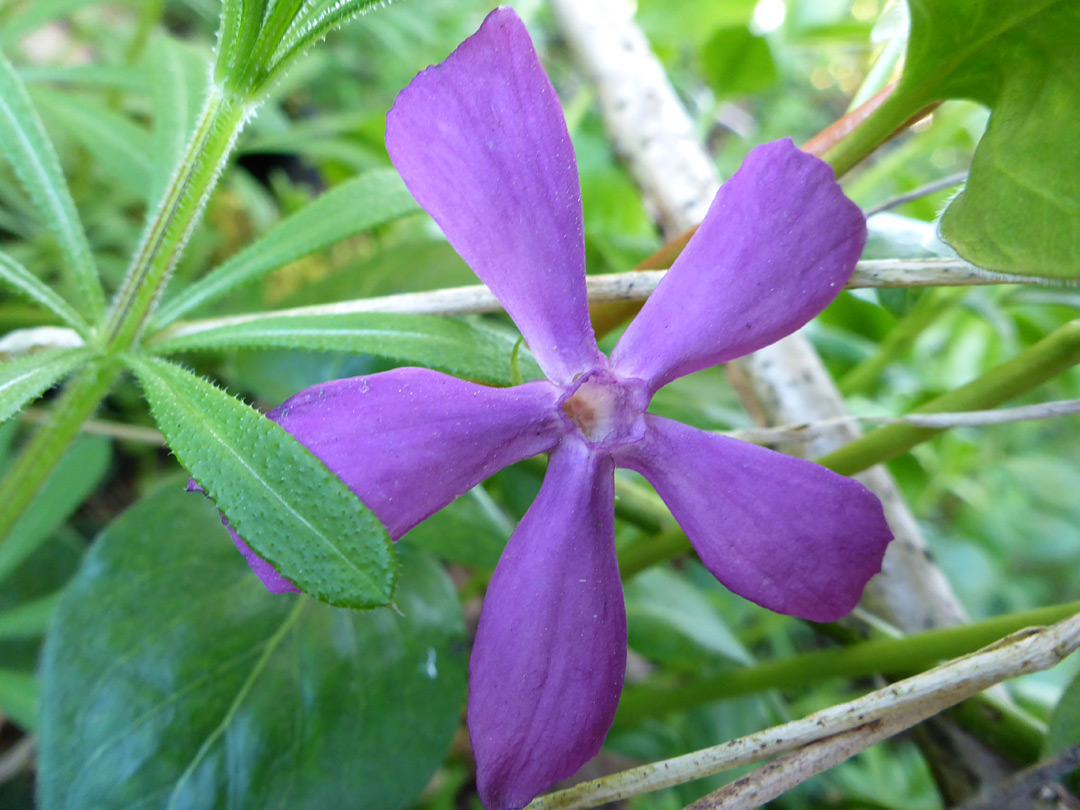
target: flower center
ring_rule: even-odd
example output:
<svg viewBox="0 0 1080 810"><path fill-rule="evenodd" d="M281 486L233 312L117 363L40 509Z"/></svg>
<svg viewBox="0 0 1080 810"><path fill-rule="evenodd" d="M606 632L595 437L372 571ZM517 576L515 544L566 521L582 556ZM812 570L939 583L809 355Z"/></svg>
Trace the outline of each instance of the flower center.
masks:
<svg viewBox="0 0 1080 810"><path fill-rule="evenodd" d="M643 382L637 379L623 380L603 369L586 374L569 387L560 404L561 412L581 433L587 441L610 449L638 441L644 436L645 426L643 417L648 404L648 394Z"/></svg>

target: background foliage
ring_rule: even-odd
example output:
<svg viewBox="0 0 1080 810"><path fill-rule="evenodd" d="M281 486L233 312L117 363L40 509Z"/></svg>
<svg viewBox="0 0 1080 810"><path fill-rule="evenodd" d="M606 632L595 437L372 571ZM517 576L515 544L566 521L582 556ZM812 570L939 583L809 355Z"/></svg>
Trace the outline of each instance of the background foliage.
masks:
<svg viewBox="0 0 1080 810"><path fill-rule="evenodd" d="M28 769L0 783L2 807L238 806L438 808L474 805L467 746L452 743L464 701L464 662L481 592L508 535L537 491L542 470L527 462L502 472L402 539L396 609L359 613L296 597L269 597L248 574L209 502L184 490L176 462L157 440L143 390L156 412L169 407L161 370L148 360L115 387L96 417L122 429L76 441L0 551L0 745L9 750L26 734L39 734L41 787L35 806ZM402 0L345 27L272 82L170 284L157 323L471 284L475 278L399 186L383 147L384 115L401 87L473 31L493 3L456 0ZM14 67L0 66L0 92L8 105L22 104L10 77L23 81L60 156L56 166L29 160L0 166L0 249L61 295L98 307L81 275L57 272L95 259L107 291L118 288L150 203L159 198L199 112L220 8L210 0L109 3L86 0L0 2L0 44ZM908 36L905 6L873 0L639 0L637 14L725 177L755 144L780 137L807 140L887 80ZM1080 591L1080 441L1073 418L949 431L889 464L946 574L973 620L1076 600ZM1045 200L1046 253L1025 271L1050 276L1078 257L1075 210L1057 199L1077 165L1062 110L1075 111L1077 48L1046 47L1062 64L1023 51L1076 21L1063 3L1059 17L1005 41L1000 77L979 83L986 52L917 88L924 102L956 97L847 176L846 192L865 208L972 166L971 183L941 224L946 238L961 250L995 198L1016 190L996 176L1020 166ZM808 332L858 414L899 415L1004 361L1076 316L1080 297L1072 287L993 287L844 293ZM415 362L497 384L510 383L515 336L503 317L474 317L452 322L416 320L410 333L340 342L282 332L273 347L251 348L242 328L158 343L190 368L263 410L316 382ZM659 686L692 683L828 645L809 627L734 598L692 560L655 566L626 583L633 680ZM526 19L564 104L582 173L589 272L627 271L663 244L644 202L611 150L591 92L542 3L512 3ZM608 741L605 763L657 759L728 739L858 694L866 682L840 678L753 693L671 714L623 719ZM938 808L943 805L917 749L904 739L876 748L777 800L776 807ZM955 185L872 217L867 258L948 255L933 223L957 190ZM652 410L714 430L750 426L721 370L712 369L671 384L657 397ZM1073 662L1009 686L1020 705L1049 727L1051 750L1075 744L1079 699ZM60 322L49 303L3 292L0 332ZM725 780L718 778L632 800L633 808L678 808ZM1 469L54 394L0 429ZM915 31L964 39L957 19L933 19L936 3L912 2ZM31 191L62 169L73 200L45 200L57 219L42 220ZM80 359L72 349L19 384L42 393ZM1074 369L1030 394L1028 402L1080 397L1080 375ZM616 540L626 547L664 528L619 519ZM57 221L78 216L88 243L55 238ZM1018 248L996 241L986 266L1003 270ZM1030 119L1030 87L1048 77L1053 91ZM356 332L390 327L372 315L335 325ZM1034 159L1047 148L1063 155L1050 174ZM168 436L178 459L186 462L183 437ZM266 442L238 428L237 442ZM535 373L526 352L519 371Z"/></svg>

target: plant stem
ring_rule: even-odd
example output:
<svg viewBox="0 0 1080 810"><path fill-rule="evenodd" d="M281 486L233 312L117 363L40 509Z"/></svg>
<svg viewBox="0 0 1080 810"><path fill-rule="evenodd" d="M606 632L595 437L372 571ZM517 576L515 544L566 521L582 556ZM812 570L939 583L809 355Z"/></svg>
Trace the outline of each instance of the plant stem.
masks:
<svg viewBox="0 0 1080 810"><path fill-rule="evenodd" d="M104 339L109 352L119 352L130 348L140 336L202 212L243 126L249 107L239 99L225 94L218 86L212 86L182 159L153 218L148 225L138 249L111 307L104 331Z"/></svg>
<svg viewBox="0 0 1080 810"><path fill-rule="evenodd" d="M891 137L915 116L921 104L912 100L907 93L900 93L898 88L887 95L881 103L871 114L834 146L822 155L822 159L832 166L837 177L842 176Z"/></svg>
<svg viewBox="0 0 1080 810"><path fill-rule="evenodd" d="M93 414L120 374L118 363L107 361L96 361L84 366L66 387L53 410L49 424L36 433L9 469L0 484L0 543L7 536L27 508L86 420Z"/></svg>
<svg viewBox="0 0 1080 810"><path fill-rule="evenodd" d="M830 648L763 663L674 687L630 686L624 691L615 722L616 727L624 727L671 712L690 709L722 699L773 689L799 688L833 678L852 678L880 674L907 676L934 666L940 661L968 654L1022 629L1057 622L1080 612L1080 601L997 617L983 621L932 630L908 637L876 639L841 648Z"/></svg>
<svg viewBox="0 0 1080 810"><path fill-rule="evenodd" d="M241 130L250 105L212 85L186 150L147 229L107 316L102 335L104 358L85 367L69 384L52 411L50 421L31 439L0 483L0 541L9 534L84 423L91 417L122 371L117 357L137 342L201 214Z"/></svg>
<svg viewBox="0 0 1080 810"><path fill-rule="evenodd" d="M907 350L921 333L965 294L965 289L929 290L899 322L888 333L875 353L849 371L838 383L841 393L846 396L871 389L890 364Z"/></svg>
<svg viewBox="0 0 1080 810"><path fill-rule="evenodd" d="M1059 328L1042 340L964 386L940 396L915 409L916 413L989 409L1030 390L1063 372L1080 361L1080 320L1074 320ZM941 433L942 429L917 427L901 424L894 424L873 431L835 451L817 459L818 463L844 475L851 475L905 453L913 447Z"/></svg>

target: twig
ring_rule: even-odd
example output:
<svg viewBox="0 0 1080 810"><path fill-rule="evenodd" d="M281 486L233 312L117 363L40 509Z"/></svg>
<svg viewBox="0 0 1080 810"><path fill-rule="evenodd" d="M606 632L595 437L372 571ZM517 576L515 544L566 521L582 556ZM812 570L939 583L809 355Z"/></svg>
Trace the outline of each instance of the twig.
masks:
<svg viewBox="0 0 1080 810"><path fill-rule="evenodd" d="M901 424L938 429L984 426L1080 414L1080 400L1062 400L1010 408L975 411L920 414L910 414L899 417L877 416L847 416L796 425L723 431L724 435L758 444L778 444L814 440L820 432L833 429L836 425L855 422L866 424Z"/></svg>
<svg viewBox="0 0 1080 810"><path fill-rule="evenodd" d="M333 315L374 312L443 315L465 315L499 311L502 307L489 289L480 284L425 292L400 294L177 323L157 336L156 340L172 339L223 327L270 318ZM989 285L1007 283L1046 283L1045 280L987 272L960 260L940 259L892 259L861 261L847 287L855 288ZM604 303L646 300L655 289L665 271L633 271L587 277L589 303Z"/></svg>
<svg viewBox="0 0 1080 810"><path fill-rule="evenodd" d="M1031 807L1038 791L1042 790L1050 783L1075 770L1080 767L1080 744L1076 744L1055 756L1028 768L1018 772L997 785L991 785L954 810L1007 810L1018 807ZM1080 802L1069 806L1078 807Z"/></svg>
<svg viewBox="0 0 1080 810"><path fill-rule="evenodd" d="M896 196L864 211L864 215L868 218L876 214L886 211L945 189L950 188L966 181L968 176L968 171L963 171L932 182L924 185L904 194Z"/></svg>
<svg viewBox="0 0 1080 810"><path fill-rule="evenodd" d="M32 765L36 754L37 740L35 736L29 735L22 738L0 757L0 784L4 783L26 770Z"/></svg>
<svg viewBox="0 0 1080 810"><path fill-rule="evenodd" d="M1050 627L1031 628L1011 635L975 653L957 659L844 704L837 705L795 721L690 754L634 768L537 798L528 810L572 810L587 808L676 785L770 758L823 740L853 754L852 740L860 737L844 734L874 724L895 733L1010 678L1051 668L1080 647L1080 613ZM807 755L811 761L827 762L827 746ZM803 760L791 759L797 768L803 768ZM865 732L867 740L874 733L872 727Z"/></svg>
<svg viewBox="0 0 1080 810"><path fill-rule="evenodd" d="M0 338L0 361L5 356L16 357L41 349L77 348L83 345L82 337L73 329L66 327L43 326L14 330Z"/></svg>
<svg viewBox="0 0 1080 810"><path fill-rule="evenodd" d="M163 447L167 445L161 432L153 428L101 420L89 419L82 424L81 431L88 434L99 435L120 440L138 442ZM19 416L25 421L32 424L47 424L51 418L51 414L47 411L36 409L26 409Z"/></svg>
<svg viewBox="0 0 1080 810"><path fill-rule="evenodd" d="M501 306L490 290L481 284L461 287L367 298L176 323L149 342L196 334L223 327L271 318L334 315L374 312L453 316L501 311ZM1061 282L1035 277L1009 275L983 270L958 259L935 259L868 260L859 262L847 289L878 288L961 286L978 286L1002 284L1053 284ZM586 281L590 304L635 301L644 301L655 289L665 271L651 270L589 276ZM36 327L12 331L0 339L0 353L15 357L35 350L82 346L81 338L72 329L61 327Z"/></svg>

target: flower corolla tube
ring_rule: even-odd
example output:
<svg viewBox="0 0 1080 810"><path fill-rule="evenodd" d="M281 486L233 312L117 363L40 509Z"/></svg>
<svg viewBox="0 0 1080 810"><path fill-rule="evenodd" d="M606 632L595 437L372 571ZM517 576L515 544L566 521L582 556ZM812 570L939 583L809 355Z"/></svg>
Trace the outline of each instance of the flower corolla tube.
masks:
<svg viewBox="0 0 1080 810"><path fill-rule="evenodd" d="M614 469L621 467L642 473L668 506L707 569L730 590L771 610L820 622L838 619L854 607L892 539L879 500L859 483L808 462L649 414L647 408L655 391L678 377L740 357L796 331L832 301L849 278L866 240L865 219L837 186L830 167L784 140L757 147L720 190L697 232L607 358L598 349L587 311L582 204L575 157L558 99L538 60L524 25L512 10L499 8L444 62L423 70L399 96L387 119L386 142L392 161L420 205L433 217L455 249L495 294L522 333L546 378L505 389L483 386L425 369L406 368L313 386L269 414L340 477L375 514L395 539L503 467L544 452L550 457L541 490L509 540L486 593L469 668L468 726L476 758L479 792L487 810L519 808L597 754L611 725L623 685L627 645L626 617L613 536ZM271 591L296 590L236 537L238 545Z"/></svg>

